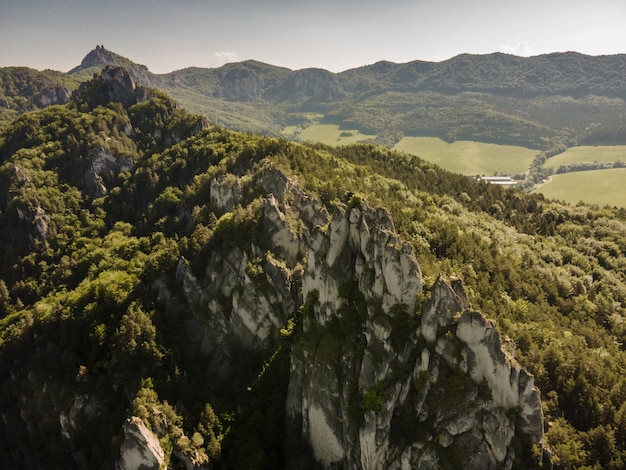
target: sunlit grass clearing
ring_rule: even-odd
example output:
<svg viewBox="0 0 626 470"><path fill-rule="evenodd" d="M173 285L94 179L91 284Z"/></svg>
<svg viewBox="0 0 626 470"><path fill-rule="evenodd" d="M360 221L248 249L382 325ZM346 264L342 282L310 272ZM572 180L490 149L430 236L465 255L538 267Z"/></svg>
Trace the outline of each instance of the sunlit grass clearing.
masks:
<svg viewBox="0 0 626 470"><path fill-rule="evenodd" d="M535 192L542 193L548 198L560 200L575 204L581 201L592 204L626 207L626 169L609 169L607 170L600 170L573 172L554 176L551 181L538 187Z"/></svg>
<svg viewBox="0 0 626 470"><path fill-rule="evenodd" d="M505 174L510 175L526 172L538 151L522 147L484 143L469 141L459 141L452 143L447 143L439 138L427 137L404 137L394 148L420 157L450 171L467 175L484 175L489 176L497 174Z"/></svg>
<svg viewBox="0 0 626 470"><path fill-rule="evenodd" d="M543 167L550 168L557 168L563 165L568 165L580 163L595 162L614 162L620 160L626 161L626 146L621 145L615 146L587 146L573 147L568 149L563 153L555 156L547 160Z"/></svg>
<svg viewBox="0 0 626 470"><path fill-rule="evenodd" d="M374 135L368 135L360 133L358 130L348 130L340 129L338 125L326 124L316 124L308 127L301 131L298 136L298 140L302 141L319 142L329 145L346 145L355 143L377 137Z"/></svg>

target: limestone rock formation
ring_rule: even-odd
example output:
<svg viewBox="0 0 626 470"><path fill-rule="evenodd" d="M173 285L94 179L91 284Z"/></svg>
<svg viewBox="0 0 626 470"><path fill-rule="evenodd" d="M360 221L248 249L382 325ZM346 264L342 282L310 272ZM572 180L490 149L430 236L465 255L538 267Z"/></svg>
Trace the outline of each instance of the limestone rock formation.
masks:
<svg viewBox="0 0 626 470"><path fill-rule="evenodd" d="M39 107L42 108L46 106L60 104L64 104L68 102L71 96L71 93L69 89L60 85L50 87L43 90L36 96L33 99L34 104Z"/></svg>
<svg viewBox="0 0 626 470"><path fill-rule="evenodd" d="M89 67L95 65L102 67L109 65L115 65L117 61L115 55L100 45L98 45L84 57L81 63L81 67Z"/></svg>
<svg viewBox="0 0 626 470"><path fill-rule="evenodd" d="M67 75L83 75L88 79L95 73L99 73L103 68L110 67L124 67L134 82L139 83L144 86L149 86L158 87L161 83L158 76L151 73L145 65L137 64L107 49L103 45L98 45L85 56L80 65L69 71Z"/></svg>
<svg viewBox="0 0 626 470"><path fill-rule="evenodd" d="M94 108L100 105L106 105L111 102L118 102L128 106L145 101L148 97L146 89L142 86L137 86L128 71L122 67L112 66L106 66L102 70L99 76L88 82L83 82L77 90L72 95L75 100L83 100L88 104L89 108Z"/></svg>
<svg viewBox="0 0 626 470"><path fill-rule="evenodd" d="M156 436L148 429L140 418L133 417L128 419L124 425L124 441L121 447L120 458L117 464L117 470L158 470L161 466L164 460L164 452Z"/></svg>
<svg viewBox="0 0 626 470"><path fill-rule="evenodd" d="M433 287L431 299L421 316L422 327L416 322L407 322L415 328L411 331L398 331L407 324L405 315L415 315L414 310L399 310L401 297L393 297L395 309L379 295L365 302L362 324L354 323L347 325L340 317L356 306L339 297L339 302L328 287L334 284L329 279L315 287L324 287L310 307L315 313L305 319L305 331L319 339L294 347L287 407L293 432L299 434L311 449L314 460L329 468L335 465L366 469L391 468L511 468L528 456L516 454L515 449L541 443L543 432L542 411L538 392L530 376L503 353L495 324L467 308L467 300L460 285L441 279ZM295 466L302 464L302 457L298 456L290 463ZM304 279L305 287L312 277L308 269ZM431 323L436 323L435 334L431 334ZM419 283L406 283L400 285L413 286ZM428 339L419 331L427 331Z"/></svg>
<svg viewBox="0 0 626 470"><path fill-rule="evenodd" d="M25 223L30 226L31 230L29 230L29 237L31 242L35 240L46 240L49 236L49 230L50 216L39 206L38 206L31 210L23 209L18 206L16 209L18 217L18 220Z"/></svg>
<svg viewBox="0 0 626 470"><path fill-rule="evenodd" d="M84 173L84 187L87 194L93 197L100 197L105 196L108 192L107 185L110 179L122 172L131 170L134 165L132 159L116 155L109 150L102 147L91 149L86 160L88 167Z"/></svg>
<svg viewBox="0 0 626 470"><path fill-rule="evenodd" d="M388 211L371 208L365 201L347 196L331 215L316 200L303 192L295 183L270 165L253 175L253 186L265 192L258 221L247 238L249 243L226 244L210 253L202 275L193 274L188 263L181 259L177 272L191 316L187 320L190 339L204 352L216 383L235 383L242 364L257 364L246 373L253 373L276 348L279 330L296 311L301 311L302 331L292 347L289 383L286 402L288 434L309 451L285 456L289 468L334 467L365 469L436 468L477 468L508 469L530 458L532 445L542 446L543 422L540 398L532 377L503 352L501 340L494 323L471 309L461 280L440 278L431 289L430 298L422 292L422 275L411 246L399 239ZM224 211L235 206L241 196L239 177L229 175L216 178L211 185L211 200Z"/></svg>
<svg viewBox="0 0 626 470"><path fill-rule="evenodd" d="M237 178L226 178L225 175L221 175L212 179L210 185L210 201L221 211L226 212L230 210L237 204L242 193L242 188L240 182Z"/></svg>

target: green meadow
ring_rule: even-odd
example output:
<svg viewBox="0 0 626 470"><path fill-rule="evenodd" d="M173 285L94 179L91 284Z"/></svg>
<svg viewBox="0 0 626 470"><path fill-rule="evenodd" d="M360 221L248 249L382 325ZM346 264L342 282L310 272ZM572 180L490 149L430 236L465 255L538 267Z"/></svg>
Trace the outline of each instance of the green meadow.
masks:
<svg viewBox="0 0 626 470"><path fill-rule="evenodd" d="M522 147L484 143L469 141L459 141L452 143L447 143L439 138L427 137L405 137L395 145L394 149L418 156L439 166L450 171L467 175L485 175L506 174L510 175L526 172L538 151Z"/></svg>
<svg viewBox="0 0 626 470"><path fill-rule="evenodd" d="M573 204L582 201L589 204L607 205L621 207L626 207L626 188L624 184L626 180L626 169L609 169L605 170L598 170L574 172L553 176L550 181L538 187L534 192L542 193L548 198L560 200Z"/></svg>
<svg viewBox="0 0 626 470"><path fill-rule="evenodd" d="M338 125L328 124L315 124L305 128L297 134L297 139L301 141L318 142L334 146L352 144L366 140L375 138L377 136L364 134L357 130L350 130L340 129ZM289 134L294 135L296 134L294 126L284 128L283 133L287 135Z"/></svg>
<svg viewBox="0 0 626 470"><path fill-rule="evenodd" d="M504 174L511 175L527 171L538 151L522 147L467 141L448 143L438 138L428 137L405 137L394 146L395 150L418 156L452 172L468 175L487 175ZM592 204L626 207L626 169L611 169L574 172L553 176L550 181L537 187L536 192L544 194L548 198L555 199L575 204L581 201ZM341 130L338 125L324 124L314 124L302 130L299 126L289 126L283 129L283 134L301 141L319 142L333 146L350 144L374 138L376 136L363 134L356 130ZM572 148L546 161L545 168L555 168L564 165L597 161L602 162L614 162L620 159L626 161L626 146L582 146Z"/></svg>
<svg viewBox="0 0 626 470"><path fill-rule="evenodd" d="M573 147L568 149L564 152L547 160L544 165L545 168L556 168L565 165L577 164L591 162L615 162L619 160L626 161L626 145L616 145L614 146L587 146Z"/></svg>

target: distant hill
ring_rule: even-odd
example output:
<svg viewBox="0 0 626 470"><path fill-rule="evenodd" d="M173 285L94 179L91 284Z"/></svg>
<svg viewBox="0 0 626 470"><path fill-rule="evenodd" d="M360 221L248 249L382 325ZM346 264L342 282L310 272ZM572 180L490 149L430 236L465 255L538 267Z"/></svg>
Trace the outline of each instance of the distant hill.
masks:
<svg viewBox="0 0 626 470"><path fill-rule="evenodd" d="M207 116L212 123L238 130L281 136L288 125L291 130L289 137L297 139L300 131L314 123L337 124L341 129L356 130L374 137L373 142L391 146L406 136L433 136L449 141L466 140L522 146L552 153L572 145L626 144L626 125L623 117L626 112L626 55L588 56L573 52L557 53L525 58L499 53L484 55L464 54L442 62L416 61L400 64L385 61L337 73L319 69L292 70L255 61L233 63L217 68L188 68L165 74L153 74L146 67L98 46L86 55L81 64L66 74L9 68L0 70L3 80L0 95L1 116L39 107L37 87L16 91L5 82L16 82L15 75L29 73L29 82L49 82L52 87L59 85L70 89L108 65L124 67L138 84L163 89L190 111ZM25 105L15 107L16 100Z"/></svg>
<svg viewBox="0 0 626 470"><path fill-rule="evenodd" d="M79 78L79 81L87 80L91 78L94 74L98 74L105 66L116 66L125 68L129 73L133 80L145 86L158 86L159 82L156 78L156 75L151 73L146 66L138 64L99 45L85 56L80 65L70 70L66 75Z"/></svg>

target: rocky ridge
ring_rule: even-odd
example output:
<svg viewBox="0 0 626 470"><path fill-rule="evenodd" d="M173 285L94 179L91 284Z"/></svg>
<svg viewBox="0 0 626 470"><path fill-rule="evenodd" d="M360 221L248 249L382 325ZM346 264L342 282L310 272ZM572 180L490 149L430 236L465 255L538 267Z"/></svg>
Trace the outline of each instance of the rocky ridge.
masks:
<svg viewBox="0 0 626 470"><path fill-rule="evenodd" d="M102 69L101 73L88 82L83 82L73 95L74 100L84 100L88 105L90 109L113 102L121 103L127 107L147 100L148 96L147 89L143 86L138 86L133 79L128 71L121 67L108 65Z"/></svg>
<svg viewBox="0 0 626 470"><path fill-rule="evenodd" d="M501 340L494 323L471 309L461 280L440 278L433 286L429 301L425 303L420 269L410 246L398 238L388 211L372 208L357 196L347 195L331 214L282 173L269 165L253 176L253 185L264 191L258 223L265 241L261 244L251 236L249 244L211 252L203 275L195 275L185 260L178 262L177 277L183 288L186 308L192 312L187 322L188 335L206 357L217 384L236 383L243 363L260 365L276 350L280 330L299 309L301 329L292 347L287 401L288 434L309 451L286 456L288 468L305 468L319 464L324 468L453 468L462 461L472 468L511 468L530 456L532 445L542 446L543 420L539 394L532 377L503 352ZM242 182L239 177L221 175L211 182L211 201L225 212L240 202ZM172 294L161 284L161 296L174 305Z"/></svg>

